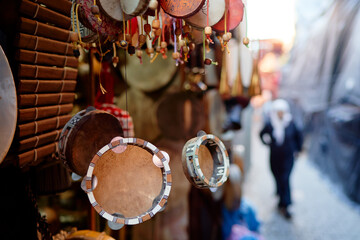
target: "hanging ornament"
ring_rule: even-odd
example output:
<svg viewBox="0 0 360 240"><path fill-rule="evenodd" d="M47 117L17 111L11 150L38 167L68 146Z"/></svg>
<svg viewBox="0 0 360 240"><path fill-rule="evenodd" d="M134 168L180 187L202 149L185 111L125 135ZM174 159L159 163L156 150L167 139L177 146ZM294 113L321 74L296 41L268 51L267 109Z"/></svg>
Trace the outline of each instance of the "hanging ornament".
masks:
<svg viewBox="0 0 360 240"><path fill-rule="evenodd" d="M140 64L142 64L142 59L143 51L139 49L136 51L136 55L139 59L140 60Z"/></svg>
<svg viewBox="0 0 360 240"><path fill-rule="evenodd" d="M155 10L158 9L158 1L156 0L150 0L149 5L148 5L151 10Z"/></svg>
<svg viewBox="0 0 360 240"><path fill-rule="evenodd" d="M227 98L230 94L230 88L228 79L227 62L227 56L224 51L223 55L220 79L219 91L220 95L221 95L225 98Z"/></svg>
<svg viewBox="0 0 360 240"><path fill-rule="evenodd" d="M244 8L245 18L246 24L245 37L243 39L243 43L247 48L248 46L248 45L250 42L249 38L247 36L248 25L247 16L247 12L246 7L244 4Z"/></svg>

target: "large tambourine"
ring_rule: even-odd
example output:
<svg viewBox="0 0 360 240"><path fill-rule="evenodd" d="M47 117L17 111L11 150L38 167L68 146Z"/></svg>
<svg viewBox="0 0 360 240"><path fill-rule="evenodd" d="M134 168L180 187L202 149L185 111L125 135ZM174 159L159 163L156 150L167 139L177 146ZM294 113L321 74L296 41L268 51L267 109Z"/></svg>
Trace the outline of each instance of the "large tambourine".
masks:
<svg viewBox="0 0 360 240"><path fill-rule="evenodd" d="M210 134L199 136L191 139L184 145L182 153L182 160L184 173L190 182L197 188L208 188L212 187L215 188L221 186L227 180L229 173L229 157L225 147L218 137Z"/></svg>
<svg viewBox="0 0 360 240"><path fill-rule="evenodd" d="M17 105L16 90L12 73L7 59L5 54L0 45L0 113L1 111L0 118L0 154L0 163L2 162L6 155L9 149L13 139L16 127L17 117Z"/></svg>
<svg viewBox="0 0 360 240"><path fill-rule="evenodd" d="M225 10L225 1L223 0L209 0L209 26L212 26L219 22L222 17L223 17ZM200 28L205 28L207 25L207 7L208 1L205 1L205 3L203 6L197 13L190 17L184 19L186 22L195 27Z"/></svg>
<svg viewBox="0 0 360 240"><path fill-rule="evenodd" d="M159 0L160 5L166 13L173 17L178 18L184 18L192 16L200 10L204 4L205 0L190 0L192 1L186 0Z"/></svg>
<svg viewBox="0 0 360 240"><path fill-rule="evenodd" d="M123 136L123 130L117 118L110 114L104 111L98 110L92 107L90 107L79 112L68 121L62 131L59 142L59 155L64 164L72 171L80 176L85 176L90 162L91 160L98 150L116 136Z"/></svg>
<svg viewBox="0 0 360 240"><path fill-rule="evenodd" d="M84 182L84 186L91 204L98 213L112 224L127 225L133 225L138 224L150 219L157 213L164 208L170 193L172 181L168 155L161 151L151 143L138 138L118 138L101 148L93 158L89 166ZM163 167L155 166L156 162Z"/></svg>

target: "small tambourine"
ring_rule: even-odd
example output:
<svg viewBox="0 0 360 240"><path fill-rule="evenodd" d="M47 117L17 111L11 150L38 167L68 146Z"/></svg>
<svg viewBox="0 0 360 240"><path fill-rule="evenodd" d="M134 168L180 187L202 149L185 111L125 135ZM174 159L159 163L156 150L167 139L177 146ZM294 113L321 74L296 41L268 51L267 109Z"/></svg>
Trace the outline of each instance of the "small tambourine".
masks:
<svg viewBox="0 0 360 240"><path fill-rule="evenodd" d="M223 17L225 9L225 1L209 0L209 17L210 15L208 24L207 21L207 7L208 1L205 1L205 3L203 6L197 13L190 17L184 19L186 22L195 27L202 29L206 27L207 25L212 26L219 22L222 17Z"/></svg>
<svg viewBox="0 0 360 240"><path fill-rule="evenodd" d="M191 139L183 146L182 157L183 169L186 176L193 185L198 188L208 188L219 187L227 180L229 173L229 157L225 147L218 137L210 134L200 136Z"/></svg>
<svg viewBox="0 0 360 240"><path fill-rule="evenodd" d="M109 221L109 226L118 224L121 228L122 224L129 225L136 225L152 218L155 214L163 209L166 203L170 193L172 181L168 155L161 151L151 143L138 138L119 138L114 139L110 143L99 150L90 163L84 182L84 189L87 193L91 204L100 215Z"/></svg>
<svg viewBox="0 0 360 240"><path fill-rule="evenodd" d="M193 15L199 11L204 4L205 0L191 0L193 1L185 0L159 0L160 5L166 13L173 17L178 18L184 18L189 17Z"/></svg>

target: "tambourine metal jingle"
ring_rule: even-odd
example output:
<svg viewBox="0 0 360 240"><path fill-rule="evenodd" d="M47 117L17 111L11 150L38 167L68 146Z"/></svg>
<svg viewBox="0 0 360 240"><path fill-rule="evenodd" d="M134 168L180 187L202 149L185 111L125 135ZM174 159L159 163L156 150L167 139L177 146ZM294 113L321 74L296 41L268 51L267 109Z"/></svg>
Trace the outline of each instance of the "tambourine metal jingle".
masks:
<svg viewBox="0 0 360 240"><path fill-rule="evenodd" d="M229 173L229 156L223 143L216 136L209 134L191 139L184 146L182 155L183 157L183 169L185 174L188 179L195 187L200 188L219 187L227 180Z"/></svg>
<svg viewBox="0 0 360 240"><path fill-rule="evenodd" d="M169 163L159 149L152 144L139 138L122 138L118 140L113 141L99 150L90 163L87 174L85 178L86 191L90 202L96 211L103 217L109 221L120 224L131 225L138 224L150 219L158 212L164 208L171 190L172 178ZM153 161L154 155L161 160L163 164L162 168L156 167Z"/></svg>

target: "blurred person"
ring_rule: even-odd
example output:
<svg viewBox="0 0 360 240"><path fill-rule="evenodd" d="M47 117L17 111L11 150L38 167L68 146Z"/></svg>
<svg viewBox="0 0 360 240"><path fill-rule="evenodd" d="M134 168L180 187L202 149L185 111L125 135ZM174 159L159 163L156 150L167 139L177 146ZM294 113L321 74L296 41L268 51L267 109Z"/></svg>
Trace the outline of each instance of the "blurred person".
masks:
<svg viewBox="0 0 360 240"><path fill-rule="evenodd" d="M285 218L289 219L292 217L287 207L292 203L291 198L291 194L289 181L294 162L294 155L301 151L302 145L302 134L296 126L292 118L288 102L282 99L276 99L272 104L268 121L264 124L264 128L260 131L260 137L262 142L270 147L270 163L271 171L274 177L276 184L277 195L279 196L278 208L280 212Z"/></svg>

